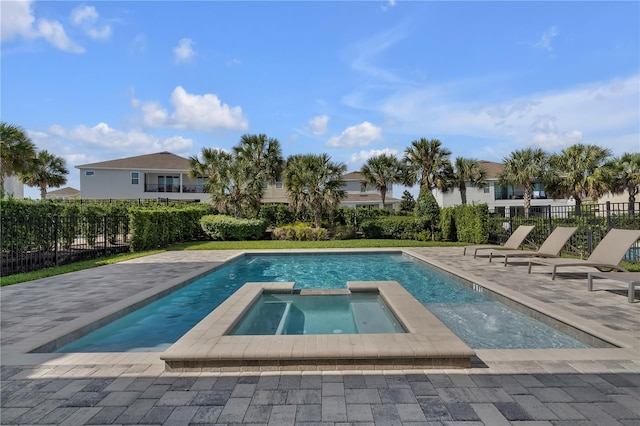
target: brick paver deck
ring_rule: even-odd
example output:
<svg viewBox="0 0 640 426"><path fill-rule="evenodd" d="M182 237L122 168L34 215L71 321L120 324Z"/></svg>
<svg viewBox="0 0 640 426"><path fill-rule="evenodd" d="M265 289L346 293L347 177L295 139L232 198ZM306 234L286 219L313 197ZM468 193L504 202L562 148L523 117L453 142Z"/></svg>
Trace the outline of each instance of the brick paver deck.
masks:
<svg viewBox="0 0 640 426"><path fill-rule="evenodd" d="M525 264L490 264L486 258L461 257L462 248L413 248L406 251L501 294L610 340L623 348L564 350L476 350L478 357L470 369L426 370L230 373L167 373L158 353L61 354L24 353L118 309L173 286L189 277L196 277L212 267L240 254L235 251L188 251L164 253L135 260L3 288L0 292L1 336L1 424L62 424L66 425L103 424L253 424L276 425L298 424L459 425L639 425L640 421L640 302L628 303L625 289L601 279L595 292L586 291L586 268L577 268L553 281L543 267L528 276Z"/></svg>

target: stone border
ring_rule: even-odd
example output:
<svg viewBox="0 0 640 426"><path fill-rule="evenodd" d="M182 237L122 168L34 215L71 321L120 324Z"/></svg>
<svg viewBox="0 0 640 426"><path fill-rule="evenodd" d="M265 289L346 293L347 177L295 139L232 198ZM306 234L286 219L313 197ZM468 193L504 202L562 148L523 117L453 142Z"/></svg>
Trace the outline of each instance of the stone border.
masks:
<svg viewBox="0 0 640 426"><path fill-rule="evenodd" d="M295 283L248 283L243 286L161 355L168 371L226 371L321 370L366 369L370 370L452 368L470 368L475 352L441 322L396 281L373 281L369 282L347 282L348 290L353 293L362 292L379 293L395 316L400 320L408 333L370 334L246 336L237 336L227 334L261 295L265 292L292 293Z"/></svg>

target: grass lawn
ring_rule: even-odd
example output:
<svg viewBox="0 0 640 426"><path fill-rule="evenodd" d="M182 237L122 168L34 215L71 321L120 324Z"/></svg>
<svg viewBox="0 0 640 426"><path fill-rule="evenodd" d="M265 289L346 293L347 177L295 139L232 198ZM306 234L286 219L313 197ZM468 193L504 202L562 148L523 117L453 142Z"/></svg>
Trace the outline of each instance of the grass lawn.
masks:
<svg viewBox="0 0 640 426"><path fill-rule="evenodd" d="M179 244L163 249L121 254L54 267L32 272L22 273L0 278L0 285L5 286L71 272L115 263L167 251L188 250L239 250L272 249L304 249L327 248L368 248L421 247L441 247L462 246L469 245L464 243L456 243L404 240L388 240L382 239L376 240L354 239L352 240L326 241L288 241L270 240L248 241L214 241L192 242ZM640 272L640 264L623 262L619 265L630 271Z"/></svg>

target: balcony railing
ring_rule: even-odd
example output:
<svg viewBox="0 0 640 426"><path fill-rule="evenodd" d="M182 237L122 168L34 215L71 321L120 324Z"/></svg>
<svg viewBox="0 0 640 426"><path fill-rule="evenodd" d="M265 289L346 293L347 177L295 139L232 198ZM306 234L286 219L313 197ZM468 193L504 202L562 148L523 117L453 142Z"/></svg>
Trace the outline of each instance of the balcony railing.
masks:
<svg viewBox="0 0 640 426"><path fill-rule="evenodd" d="M162 193L203 193L203 185L167 185L149 184L145 184L145 192Z"/></svg>

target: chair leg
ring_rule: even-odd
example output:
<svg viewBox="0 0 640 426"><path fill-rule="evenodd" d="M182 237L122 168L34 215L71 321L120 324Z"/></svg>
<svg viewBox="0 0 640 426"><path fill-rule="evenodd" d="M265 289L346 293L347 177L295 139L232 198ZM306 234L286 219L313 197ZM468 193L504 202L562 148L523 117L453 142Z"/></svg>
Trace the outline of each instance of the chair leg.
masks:
<svg viewBox="0 0 640 426"><path fill-rule="evenodd" d="M556 274L556 267L554 264L552 274L552 280L555 280Z"/></svg>

